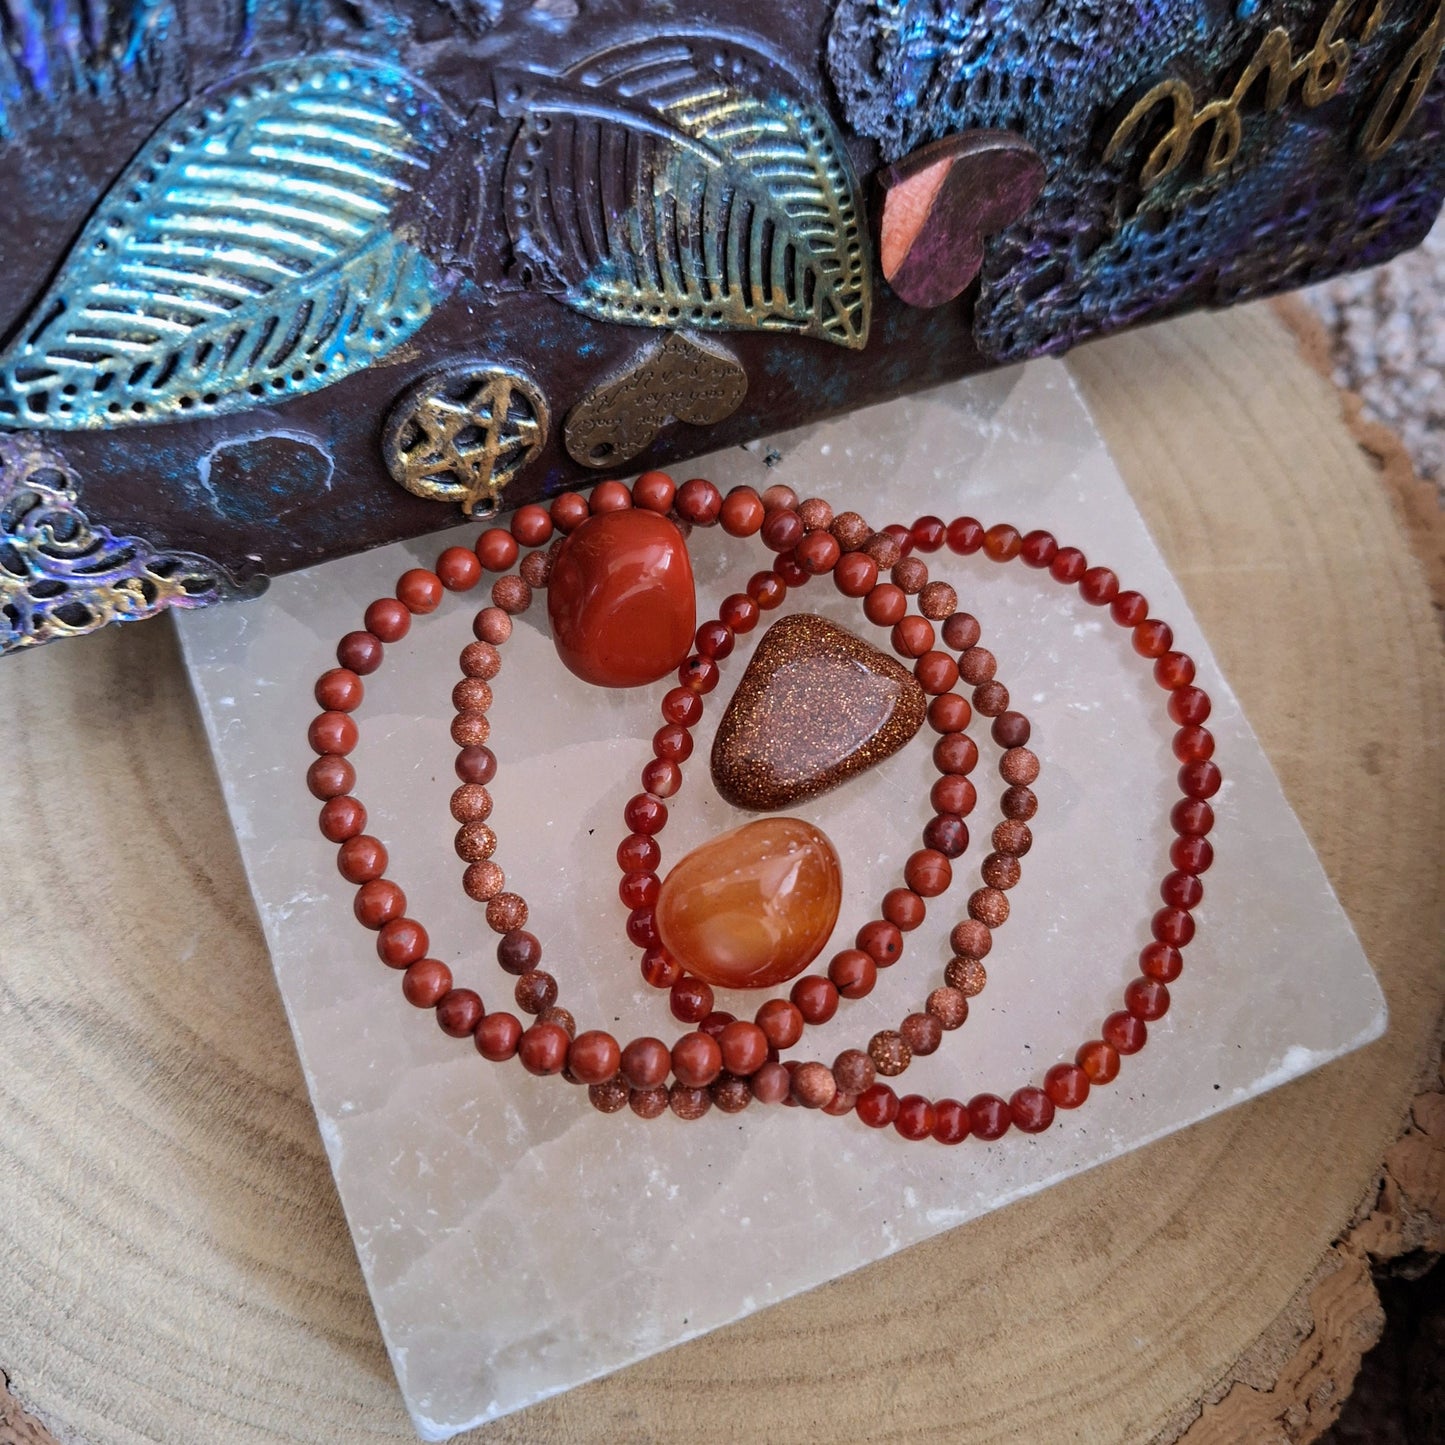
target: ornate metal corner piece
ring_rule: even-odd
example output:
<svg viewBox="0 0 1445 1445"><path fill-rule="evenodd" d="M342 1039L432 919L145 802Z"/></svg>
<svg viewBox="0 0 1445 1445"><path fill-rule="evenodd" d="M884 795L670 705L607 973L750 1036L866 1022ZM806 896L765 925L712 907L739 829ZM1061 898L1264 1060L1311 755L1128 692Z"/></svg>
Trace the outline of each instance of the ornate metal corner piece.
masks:
<svg viewBox="0 0 1445 1445"><path fill-rule="evenodd" d="M490 516L498 509L502 489L541 451L546 441L550 420L547 400L534 380L509 367L483 360L462 360L420 379L397 400L386 422L382 437L382 452L389 473L404 489L426 499L460 504L467 516Z"/></svg>
<svg viewBox="0 0 1445 1445"><path fill-rule="evenodd" d="M747 394L747 371L728 350L710 343L702 343L684 334L673 334L644 346L619 375L594 387L567 415L563 436L568 453L583 466L604 468L622 465L647 450L663 427L676 420L699 426L715 424L735 412Z"/></svg>
<svg viewBox="0 0 1445 1445"><path fill-rule="evenodd" d="M95 630L109 623L140 620L170 608L195 608L228 599L259 595L266 585L265 578L244 586L236 583L222 567L195 553L157 550L140 538L117 535L90 520L77 501L73 475L59 456L35 445L0 435L0 655Z"/></svg>
<svg viewBox="0 0 1445 1445"><path fill-rule="evenodd" d="M99 204L47 292L0 361L0 425L18 429L77 430L232 413L315 391L375 362L418 331L446 290L444 279L400 219L414 194L424 187L451 134L451 118L438 96L396 65L324 52L251 70L191 101L156 130Z"/></svg>
<svg viewBox="0 0 1445 1445"><path fill-rule="evenodd" d="M871 305L871 266L857 183L846 148L827 110L797 96L797 81L778 64L730 39L684 34L630 42L589 56L555 77L499 72L495 84L500 113L521 119L506 165L507 224L520 277L596 320L679 329L756 329L810 336L856 350L866 345Z"/></svg>

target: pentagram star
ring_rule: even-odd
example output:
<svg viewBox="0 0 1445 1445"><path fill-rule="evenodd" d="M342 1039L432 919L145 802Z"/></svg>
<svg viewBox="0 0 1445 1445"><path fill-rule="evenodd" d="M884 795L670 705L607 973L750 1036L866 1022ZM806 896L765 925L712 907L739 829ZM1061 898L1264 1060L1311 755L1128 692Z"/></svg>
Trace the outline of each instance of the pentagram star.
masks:
<svg viewBox="0 0 1445 1445"><path fill-rule="evenodd" d="M482 498L493 499L541 446L546 424L536 413L536 403L524 388L518 390L509 374L493 372L471 377L473 386L460 388L459 398L438 388L423 392L413 401L406 419L413 439L399 446L400 481L419 494L459 500L467 512ZM531 415L513 416L514 400L521 400Z"/></svg>

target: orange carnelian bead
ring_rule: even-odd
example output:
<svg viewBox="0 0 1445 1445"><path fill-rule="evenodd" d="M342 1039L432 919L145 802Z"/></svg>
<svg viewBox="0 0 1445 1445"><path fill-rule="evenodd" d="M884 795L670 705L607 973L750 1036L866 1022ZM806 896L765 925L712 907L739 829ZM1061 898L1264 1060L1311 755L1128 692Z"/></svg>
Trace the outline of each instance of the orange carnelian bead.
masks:
<svg viewBox="0 0 1445 1445"><path fill-rule="evenodd" d="M657 924L664 945L686 968L712 984L727 987L762 987L792 979L816 957L832 931L841 901L841 872L835 851L821 831L795 818L764 818L720 835L691 852L667 875L657 907Z"/></svg>
<svg viewBox="0 0 1445 1445"><path fill-rule="evenodd" d="M1078 1064L1059 1063L1051 1067L1045 1075L1044 1089L1057 1108L1073 1109L1080 1106L1087 1098L1090 1091L1089 1077Z"/></svg>
<svg viewBox="0 0 1445 1445"><path fill-rule="evenodd" d="M856 1113L862 1122L872 1128L882 1128L893 1122L897 1117L899 1109L898 1097L889 1085L876 1083L858 1096L855 1106Z"/></svg>
<svg viewBox="0 0 1445 1445"><path fill-rule="evenodd" d="M1041 530L1034 530L1023 536L1020 547L1019 557L1026 565L1036 569L1046 568L1051 564L1058 550L1058 543L1051 533Z"/></svg>
<svg viewBox="0 0 1445 1445"><path fill-rule="evenodd" d="M1165 983L1174 981L1182 972L1182 955L1178 949L1154 940L1144 946L1139 955L1140 971L1146 976Z"/></svg>
<svg viewBox="0 0 1445 1445"><path fill-rule="evenodd" d="M1185 685L1172 691L1167 704L1167 710L1171 719L1182 726L1202 724L1210 715L1212 708L1211 700L1203 690L1193 685Z"/></svg>
<svg viewBox="0 0 1445 1445"><path fill-rule="evenodd" d="M911 1141L923 1140L931 1135L937 1122L934 1106L926 1097L917 1094L905 1096L898 1101L898 1109L894 1124L895 1129L902 1137Z"/></svg>
<svg viewBox="0 0 1445 1445"><path fill-rule="evenodd" d="M1010 1127L1012 1120L1007 1102L998 1096L990 1094L979 1094L970 1099L967 1105L972 1133L981 1140L992 1141L1002 1137Z"/></svg>
<svg viewBox="0 0 1445 1445"><path fill-rule="evenodd" d="M1079 549L1072 547L1058 548L1049 566L1050 575L1061 584L1070 585L1080 581L1088 566L1085 556Z"/></svg>
<svg viewBox="0 0 1445 1445"><path fill-rule="evenodd" d="M1213 863L1213 846L1205 837L1176 837L1171 846L1170 855L1171 864L1177 869L1197 876L1207 871Z"/></svg>
<svg viewBox="0 0 1445 1445"><path fill-rule="evenodd" d="M1196 928L1192 915L1182 908L1166 907L1155 913L1151 925L1153 936L1158 941L1177 948L1186 947L1193 938Z"/></svg>
<svg viewBox="0 0 1445 1445"><path fill-rule="evenodd" d="M919 518L913 523L909 533L912 544L919 552L932 553L938 551L944 544L946 536L946 526L942 519L932 515L926 515Z"/></svg>
<svg viewBox="0 0 1445 1445"><path fill-rule="evenodd" d="M1165 623L1157 619L1147 619L1133 628L1132 643L1135 651L1142 656L1149 658L1159 658L1169 651L1173 640L1172 629Z"/></svg>
<svg viewBox="0 0 1445 1445"><path fill-rule="evenodd" d="M1121 1056L1134 1054L1140 1051L1147 1040L1147 1025L1128 1011L1120 1011L1107 1016L1101 1030L1104 1040L1118 1051Z"/></svg>
<svg viewBox="0 0 1445 1445"><path fill-rule="evenodd" d="M1148 603L1146 598L1137 591L1125 591L1117 593L1110 605L1111 616L1117 625L1131 629L1148 619Z"/></svg>
<svg viewBox="0 0 1445 1445"><path fill-rule="evenodd" d="M966 1106L957 1100L946 1098L935 1101L935 1123L932 1135L935 1141L945 1145L957 1145L967 1138L970 1132L969 1114Z"/></svg>
<svg viewBox="0 0 1445 1445"><path fill-rule="evenodd" d="M1027 1133L1041 1133L1053 1123L1055 1107L1045 1091L1033 1086L1026 1086L1014 1092L1009 1101L1010 1118L1015 1128Z"/></svg>
<svg viewBox="0 0 1445 1445"><path fill-rule="evenodd" d="M1158 658L1153 669L1155 681L1162 689L1173 690L1192 683L1195 673L1195 666L1189 655L1175 651L1170 651Z"/></svg>
<svg viewBox="0 0 1445 1445"><path fill-rule="evenodd" d="M785 599L787 591L786 583L773 571L764 571L754 574L749 580L746 590L748 595L761 610L771 610L780 605Z"/></svg>
<svg viewBox="0 0 1445 1445"><path fill-rule="evenodd" d="M1119 587L1117 575L1109 568L1100 566L1087 569L1080 580L1079 589L1081 598L1092 605L1105 605L1113 602L1118 595Z"/></svg>
<svg viewBox="0 0 1445 1445"><path fill-rule="evenodd" d="M1170 1005L1170 995L1166 984L1156 979L1142 977L1131 980L1125 991L1125 1005L1130 1015L1143 1022L1151 1022L1163 1017L1167 1012Z"/></svg>
<svg viewBox="0 0 1445 1445"><path fill-rule="evenodd" d="M1014 526L1004 523L992 525L984 534L983 547L986 556L997 562L1009 561L1018 556L1022 545L1022 536Z"/></svg>
<svg viewBox="0 0 1445 1445"><path fill-rule="evenodd" d="M956 519L947 526L945 536L946 543L949 549L959 555L968 555L978 551L983 544L984 530L979 522L971 517L964 516Z"/></svg>
<svg viewBox="0 0 1445 1445"><path fill-rule="evenodd" d="M1102 1040L1093 1040L1081 1046L1076 1054L1076 1062L1083 1070L1092 1084L1106 1084L1113 1081L1119 1073L1120 1063L1118 1052L1113 1046Z"/></svg>
<svg viewBox="0 0 1445 1445"><path fill-rule="evenodd" d="M758 604L746 594L730 594L723 602L719 610L719 620L736 633L744 633L752 630L759 620L760 610Z"/></svg>

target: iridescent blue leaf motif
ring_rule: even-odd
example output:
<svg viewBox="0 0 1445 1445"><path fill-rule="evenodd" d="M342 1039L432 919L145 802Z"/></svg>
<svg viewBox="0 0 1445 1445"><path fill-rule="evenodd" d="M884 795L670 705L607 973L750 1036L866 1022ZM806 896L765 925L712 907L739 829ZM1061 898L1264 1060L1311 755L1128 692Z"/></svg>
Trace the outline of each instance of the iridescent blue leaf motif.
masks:
<svg viewBox="0 0 1445 1445"><path fill-rule="evenodd" d="M0 426L70 430L228 413L314 391L367 366L405 341L421 326L445 290L445 278L422 253L403 220L451 135L451 117L437 97L399 67L332 53L264 67L194 99L160 127L100 203L32 317L0 359Z"/></svg>

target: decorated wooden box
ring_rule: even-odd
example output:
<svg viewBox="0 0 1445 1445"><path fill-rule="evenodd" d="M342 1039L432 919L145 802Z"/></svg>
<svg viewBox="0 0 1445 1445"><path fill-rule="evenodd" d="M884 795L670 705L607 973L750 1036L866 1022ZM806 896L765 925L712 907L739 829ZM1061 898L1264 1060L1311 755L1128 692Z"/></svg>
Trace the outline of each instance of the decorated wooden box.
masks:
<svg viewBox="0 0 1445 1445"><path fill-rule="evenodd" d="M757 0L660 6L629 0L13 0L0 11L0 172L9 218L0 236L0 651L261 588L265 577L625 472L658 465L1192 307L1221 305L1381 261L1424 237L1445 197L1445 0Z"/></svg>

